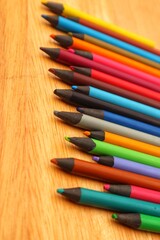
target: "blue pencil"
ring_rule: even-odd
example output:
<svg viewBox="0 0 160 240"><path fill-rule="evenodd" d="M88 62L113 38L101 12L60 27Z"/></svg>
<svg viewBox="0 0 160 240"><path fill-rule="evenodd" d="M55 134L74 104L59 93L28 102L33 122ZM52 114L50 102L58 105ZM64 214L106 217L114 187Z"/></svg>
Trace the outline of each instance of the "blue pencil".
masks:
<svg viewBox="0 0 160 240"><path fill-rule="evenodd" d="M120 106L126 108L130 109L134 111L142 113L146 115L152 116L152 117L160 119L160 110L156 108L140 103L129 99L127 98L122 97L118 95L114 94L108 92L91 86L72 86L72 89L85 94L91 97L107 102Z"/></svg>
<svg viewBox="0 0 160 240"><path fill-rule="evenodd" d="M72 32L79 33L87 34L91 36L99 39L103 41L131 52L141 56L155 62L160 63L160 56L157 55L149 52L140 48L112 37L106 34L102 33L90 28L75 22L61 16L54 16L44 15L43 13L42 17L48 21L55 27L60 30L68 32Z"/></svg>
<svg viewBox="0 0 160 240"><path fill-rule="evenodd" d="M117 124L127 127L143 132L156 136L160 137L160 127L158 127L136 120L114 113L105 110L97 109L85 108L81 107L77 107L77 111L78 111L87 115L88 115L101 119Z"/></svg>

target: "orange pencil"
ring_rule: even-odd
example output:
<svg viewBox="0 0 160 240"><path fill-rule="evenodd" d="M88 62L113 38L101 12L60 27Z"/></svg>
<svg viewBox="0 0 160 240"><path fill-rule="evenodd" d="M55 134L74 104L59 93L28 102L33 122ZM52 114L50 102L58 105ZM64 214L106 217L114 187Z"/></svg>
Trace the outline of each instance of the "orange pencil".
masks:
<svg viewBox="0 0 160 240"><path fill-rule="evenodd" d="M63 35L58 36L60 35L55 36L54 34L49 35L58 42L59 42L61 46L68 48L78 49L91 52L116 61L124 64L131 67L135 68L144 72L155 76L160 77L160 70L134 60L124 56L98 46L93 44L74 37Z"/></svg>
<svg viewBox="0 0 160 240"><path fill-rule="evenodd" d="M135 140L130 138L124 137L119 135L104 131L85 131L84 134L89 137L109 143L123 147L131 149L137 151L149 154L155 156L160 157L160 147L159 147L149 144Z"/></svg>

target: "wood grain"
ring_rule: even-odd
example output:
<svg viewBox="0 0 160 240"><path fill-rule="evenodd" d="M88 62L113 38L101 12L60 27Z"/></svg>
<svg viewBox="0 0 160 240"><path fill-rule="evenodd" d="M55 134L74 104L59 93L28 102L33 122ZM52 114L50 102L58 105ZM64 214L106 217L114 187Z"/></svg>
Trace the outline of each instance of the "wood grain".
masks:
<svg viewBox="0 0 160 240"><path fill-rule="evenodd" d="M83 131L67 125L53 116L53 110L60 110L75 111L74 107L60 101L53 93L54 88L70 88L47 72L50 67L67 68L52 61L39 50L39 46L58 46L50 40L49 35L57 32L39 16L50 12L37 0L32 1L26 0L0 0L1 21L0 28L0 79L1 83L0 94L0 172L0 240L67 240L73 239L80 240L99 239L126 240L159 240L159 235L133 230L115 223L111 218L111 212L88 207L81 206L71 203L57 194L56 189L60 187L73 187L80 186L103 191L103 183L67 174L50 164L50 159L54 157L74 157L91 161L91 156L82 152L64 140L64 136L83 136ZM158 23L160 11L160 0L90 0L64 0L63 2L87 12L95 16L114 23L129 30L154 40L159 47L160 28Z"/></svg>

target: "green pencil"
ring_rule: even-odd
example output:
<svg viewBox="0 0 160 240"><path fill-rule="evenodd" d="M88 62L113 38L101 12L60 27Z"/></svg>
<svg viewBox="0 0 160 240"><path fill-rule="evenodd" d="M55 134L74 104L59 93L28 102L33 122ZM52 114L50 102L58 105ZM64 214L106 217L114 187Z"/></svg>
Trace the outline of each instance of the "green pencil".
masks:
<svg viewBox="0 0 160 240"><path fill-rule="evenodd" d="M160 233L160 218L158 217L142 214L128 213L124 214L119 213L121 214L114 214L113 213L112 218L116 220L120 223L135 229Z"/></svg>
<svg viewBox="0 0 160 240"><path fill-rule="evenodd" d="M67 189L58 189L57 192L66 197L73 202L94 207L110 210L113 210L123 212L141 213L154 216L160 217L160 205L158 204L153 203L145 201L134 199L123 196L116 195L109 193L102 192L84 188L71 188Z"/></svg>
<svg viewBox="0 0 160 240"><path fill-rule="evenodd" d="M94 155L99 155L104 156L109 155L113 156L127 159L132 161L137 162L155 167L160 168L160 158L147 154L136 151L122 147L104 142L102 141L90 138L70 137L65 137L66 140L74 144L79 147L86 152L87 152Z"/></svg>

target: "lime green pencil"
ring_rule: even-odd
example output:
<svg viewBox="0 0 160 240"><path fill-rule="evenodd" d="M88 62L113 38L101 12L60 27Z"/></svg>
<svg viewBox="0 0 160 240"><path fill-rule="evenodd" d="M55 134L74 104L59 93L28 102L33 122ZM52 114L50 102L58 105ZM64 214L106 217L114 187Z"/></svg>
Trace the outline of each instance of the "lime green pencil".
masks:
<svg viewBox="0 0 160 240"><path fill-rule="evenodd" d="M105 156L105 155L109 155L113 156L127 159L133 161L148 165L160 168L160 158L147 154L136 151L108 143L94 139L90 138L70 137L66 137L65 139L70 142L81 148L85 151L91 154Z"/></svg>
<svg viewBox="0 0 160 240"><path fill-rule="evenodd" d="M122 224L130 227L136 229L147 231L160 233L160 218L158 217L148 215L144 214L134 213L121 213L117 214L114 214L113 213L112 218L116 220L120 223Z"/></svg>

